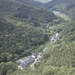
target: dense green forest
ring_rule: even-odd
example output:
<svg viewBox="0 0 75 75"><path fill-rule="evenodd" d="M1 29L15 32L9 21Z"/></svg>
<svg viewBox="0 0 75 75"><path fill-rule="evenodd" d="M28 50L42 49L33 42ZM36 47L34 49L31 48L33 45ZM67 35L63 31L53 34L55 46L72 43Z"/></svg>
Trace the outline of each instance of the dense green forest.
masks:
<svg viewBox="0 0 75 75"><path fill-rule="evenodd" d="M23 27L19 26L21 27L17 27L13 25L12 24L7 22L7 21L1 19L0 22L0 36L1 34L0 41L0 49L1 53L0 51L0 56L4 55L4 59L2 58L0 58L0 62L7 62L8 61L17 59L17 58L31 54L31 51L37 47L38 45L45 44L43 43L49 39L47 37L46 39L46 34L42 34L42 31L39 29L34 28L31 26L26 26L26 25ZM30 50L26 50L28 49L32 48L30 47L34 47ZM10 57L11 54L11 59ZM8 57L7 55L8 53Z"/></svg>
<svg viewBox="0 0 75 75"><path fill-rule="evenodd" d="M36 51L39 46L43 44L49 39L46 33L45 35L42 30L35 28L31 26L28 26L26 25L22 27L23 26L15 26L7 21L3 19L0 19L0 61L2 68L1 66L0 68L2 69L0 69L2 73L2 74L0 72L0 74L6 75L7 71L8 70L12 69L13 71L15 68L15 66L13 70L13 65L17 66L13 63L14 62L16 61L16 60L22 57L30 55L31 53ZM6 70L4 68L5 68L6 65L11 65L11 67L8 66ZM14 61L12 62L8 62L10 61ZM2 64L1 62L5 62L3 63ZM3 65L4 67L3 69ZM4 69L4 71L2 70Z"/></svg>
<svg viewBox="0 0 75 75"><path fill-rule="evenodd" d="M74 13L75 9L75 5L74 0L54 0L48 3L42 5L42 3L31 0L27 1L27 0L6 0L0 0L0 75L75 75L75 33L75 23L74 19L75 19ZM25 58L35 52L36 53L37 53L45 48L46 46L47 48L47 49L43 55L41 60L38 64L37 62L33 67L27 67L22 70L17 68L19 64L15 63L16 60ZM54 10L59 11L68 15L73 19L71 20L65 21L65 19L60 17L56 16L50 11L48 10ZM51 42L51 39L54 34L57 34L55 33L60 33L60 39L55 42ZM35 6L43 6L41 7L37 7ZM46 9L47 8L49 9Z"/></svg>

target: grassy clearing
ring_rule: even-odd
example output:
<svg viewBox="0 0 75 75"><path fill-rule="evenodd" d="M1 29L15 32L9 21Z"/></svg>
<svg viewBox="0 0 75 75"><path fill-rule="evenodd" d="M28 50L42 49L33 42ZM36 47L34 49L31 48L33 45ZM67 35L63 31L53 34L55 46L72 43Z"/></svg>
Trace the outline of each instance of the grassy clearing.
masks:
<svg viewBox="0 0 75 75"><path fill-rule="evenodd" d="M62 13L60 13L56 15L66 20L67 22L67 20L70 21L71 21L70 17Z"/></svg>

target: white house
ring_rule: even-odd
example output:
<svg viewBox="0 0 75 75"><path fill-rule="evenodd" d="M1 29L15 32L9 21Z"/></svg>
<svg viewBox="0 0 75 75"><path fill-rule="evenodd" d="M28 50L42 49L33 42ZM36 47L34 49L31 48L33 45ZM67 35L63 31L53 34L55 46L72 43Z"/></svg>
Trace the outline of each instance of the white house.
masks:
<svg viewBox="0 0 75 75"><path fill-rule="evenodd" d="M52 35L51 42L54 42L58 40L60 35L58 34L60 33L56 33L53 37Z"/></svg>
<svg viewBox="0 0 75 75"><path fill-rule="evenodd" d="M32 53L31 57L35 59L37 57L36 53Z"/></svg>

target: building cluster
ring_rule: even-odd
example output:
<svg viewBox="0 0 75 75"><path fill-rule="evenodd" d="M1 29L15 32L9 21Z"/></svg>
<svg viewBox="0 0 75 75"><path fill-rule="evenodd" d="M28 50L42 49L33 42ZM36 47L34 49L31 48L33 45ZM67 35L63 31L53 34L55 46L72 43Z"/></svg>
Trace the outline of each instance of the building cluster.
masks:
<svg viewBox="0 0 75 75"><path fill-rule="evenodd" d="M59 39L60 35L61 34L57 33L53 36L52 35L51 42L55 42L56 41Z"/></svg>
<svg viewBox="0 0 75 75"><path fill-rule="evenodd" d="M17 60L16 63L21 64L17 67L20 69L23 69L29 66L32 67L35 63L40 62L40 60L44 52L47 48L43 48L45 49L41 51L38 53L38 56L36 53L32 53L32 55L27 57L29 58L25 60L21 59Z"/></svg>
<svg viewBox="0 0 75 75"><path fill-rule="evenodd" d="M23 69L29 66L31 67L35 65L33 64L37 64L35 63L40 62L40 58L41 59L44 52L46 51L47 47L44 48L44 49L37 54L35 53L31 53L33 54L27 57L29 58L25 60L21 59L20 59L15 62L20 64L18 67L18 68ZM58 40L60 36L60 35L61 34L57 33L53 36L52 36L51 40L50 38L51 42L54 42Z"/></svg>

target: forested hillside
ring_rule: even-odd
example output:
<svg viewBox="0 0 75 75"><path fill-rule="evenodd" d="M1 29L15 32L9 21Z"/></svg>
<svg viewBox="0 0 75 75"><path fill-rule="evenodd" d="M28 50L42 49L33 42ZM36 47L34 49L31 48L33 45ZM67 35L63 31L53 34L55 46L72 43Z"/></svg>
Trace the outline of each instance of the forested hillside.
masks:
<svg viewBox="0 0 75 75"><path fill-rule="evenodd" d="M64 13L71 17L73 19L75 19L75 12L74 14L75 10L75 0L52 0L52 1L45 4L44 3L44 7L48 8L49 9L56 10Z"/></svg>
<svg viewBox="0 0 75 75"><path fill-rule="evenodd" d="M75 75L75 23L74 19L75 19L74 13L75 9L75 5L74 0L53 0L50 2L45 4L43 7L45 7L45 9L41 7L35 7L35 5L31 5L35 3L36 2L32 0L29 0L29 2L27 0L0 0L0 75ZM19 60L19 59L23 59L25 64L25 59L26 61L28 56L29 58L31 54L37 54L43 51L46 47L46 51L42 54L40 61L37 63L31 62L34 64L32 67L29 65L22 69L22 70L17 67L20 65L15 62ZM56 16L50 11L48 10L53 10L62 12L68 15L73 19L69 20L65 20L65 18L59 17L56 14ZM52 42L51 40L54 36L57 32L59 35L59 39L55 41ZM40 6L40 3L38 2L35 4ZM30 3L31 1L33 2L31 3ZM21 61L22 63L24 62L22 61ZM30 60L32 61L32 59Z"/></svg>
<svg viewBox="0 0 75 75"><path fill-rule="evenodd" d="M35 7L32 5L25 3L20 2L15 0L0 0L0 75L8 75L12 73L16 70L18 65L16 64L15 63L16 60L30 55L34 52L36 52L36 53L42 49L44 44L49 40L49 38L48 34L45 33L43 28L41 27L43 27L43 23L50 22L57 18L56 17L53 13L48 11L48 10L36 7Z"/></svg>
<svg viewBox="0 0 75 75"><path fill-rule="evenodd" d="M75 33L74 35L75 31L75 22L72 21L72 22L58 24L54 24L57 26L51 26L49 27L50 31L51 34L52 31L55 32L60 30L60 35L61 35L60 39L56 42L49 42L47 48L48 46L48 48L44 54L42 59L41 62L35 64L35 66L30 68L30 67L23 69L25 70L21 70L17 69L18 70L14 71L12 75L75 75Z"/></svg>
<svg viewBox="0 0 75 75"><path fill-rule="evenodd" d="M6 18L4 17L8 18L8 17L22 21L29 21L34 22L32 21L43 22L50 22L56 18L54 14L53 13L48 11L48 10L40 8L34 7L31 5L24 3L18 2L20 1L16 1L12 0L14 1L10 0L5 0L7 1L3 0L0 0L0 13L1 11L0 16Z"/></svg>

